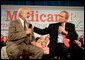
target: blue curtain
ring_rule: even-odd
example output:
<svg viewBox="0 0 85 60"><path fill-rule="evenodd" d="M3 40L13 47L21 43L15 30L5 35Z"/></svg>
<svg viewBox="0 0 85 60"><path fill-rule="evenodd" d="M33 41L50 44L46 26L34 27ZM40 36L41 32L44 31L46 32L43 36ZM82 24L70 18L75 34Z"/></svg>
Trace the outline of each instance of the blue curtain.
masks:
<svg viewBox="0 0 85 60"><path fill-rule="evenodd" d="M5 1L1 1L1 5L33 5L46 6L84 6L84 1L7 1L3 0Z"/></svg>

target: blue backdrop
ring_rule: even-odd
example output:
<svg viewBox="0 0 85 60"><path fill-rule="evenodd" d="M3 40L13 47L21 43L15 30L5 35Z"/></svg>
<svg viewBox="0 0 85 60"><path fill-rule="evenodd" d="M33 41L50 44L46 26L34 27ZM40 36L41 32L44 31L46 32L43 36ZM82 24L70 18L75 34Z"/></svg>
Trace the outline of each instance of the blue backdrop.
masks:
<svg viewBox="0 0 85 60"><path fill-rule="evenodd" d="M1 5L35 5L48 6L84 6L84 1L7 1L3 0L2 2L1 0Z"/></svg>

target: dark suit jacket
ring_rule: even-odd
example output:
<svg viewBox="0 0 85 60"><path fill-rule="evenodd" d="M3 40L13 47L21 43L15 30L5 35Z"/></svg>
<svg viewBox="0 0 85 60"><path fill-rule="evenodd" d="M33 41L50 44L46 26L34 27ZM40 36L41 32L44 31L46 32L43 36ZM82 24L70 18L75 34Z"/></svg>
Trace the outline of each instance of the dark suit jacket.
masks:
<svg viewBox="0 0 85 60"><path fill-rule="evenodd" d="M50 34L50 42L49 47L53 47L53 46L57 45L58 37L58 29L60 25L61 27L61 23L53 23L55 24L50 24L48 28L42 29L40 29L36 27L34 27L34 32L35 32L42 35L49 34ZM75 25L71 23L67 22L66 22L65 26L65 30L69 33L65 36L71 41L72 41L76 40L78 36L75 30Z"/></svg>

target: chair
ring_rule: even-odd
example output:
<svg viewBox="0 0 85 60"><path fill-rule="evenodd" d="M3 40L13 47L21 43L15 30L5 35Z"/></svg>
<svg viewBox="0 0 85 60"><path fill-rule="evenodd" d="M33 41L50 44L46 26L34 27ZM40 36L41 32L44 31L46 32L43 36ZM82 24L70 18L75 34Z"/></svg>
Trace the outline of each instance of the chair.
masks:
<svg viewBox="0 0 85 60"><path fill-rule="evenodd" d="M29 59L29 56L32 54L28 52L23 52L21 56L20 55L20 59Z"/></svg>

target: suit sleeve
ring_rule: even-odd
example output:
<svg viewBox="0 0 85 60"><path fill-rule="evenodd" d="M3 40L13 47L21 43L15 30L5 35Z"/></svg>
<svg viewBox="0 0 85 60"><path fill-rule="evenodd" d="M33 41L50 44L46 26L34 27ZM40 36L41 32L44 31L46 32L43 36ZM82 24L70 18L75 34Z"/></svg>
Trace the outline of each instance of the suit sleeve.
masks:
<svg viewBox="0 0 85 60"><path fill-rule="evenodd" d="M42 35L48 34L50 31L50 27L43 29L39 29L41 28L34 27L34 32Z"/></svg>
<svg viewBox="0 0 85 60"><path fill-rule="evenodd" d="M66 34L67 38L69 38L71 40L77 40L78 39L78 35L75 30L75 25L72 24L71 27L70 31L69 29L67 36Z"/></svg>
<svg viewBox="0 0 85 60"><path fill-rule="evenodd" d="M23 38L26 37L26 32L24 31L16 31L16 25L14 23L16 22L11 21L9 26L8 37L9 40L18 40Z"/></svg>

